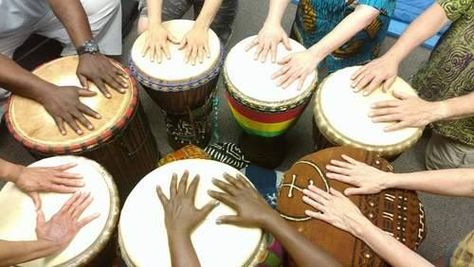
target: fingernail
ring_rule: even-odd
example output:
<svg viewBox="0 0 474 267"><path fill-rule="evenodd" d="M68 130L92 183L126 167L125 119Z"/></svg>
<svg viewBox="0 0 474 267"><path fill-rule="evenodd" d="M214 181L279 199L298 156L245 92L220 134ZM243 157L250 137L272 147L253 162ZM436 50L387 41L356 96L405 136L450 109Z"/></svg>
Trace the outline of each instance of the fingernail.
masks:
<svg viewBox="0 0 474 267"><path fill-rule="evenodd" d="M222 222L220 218L217 218L216 220L216 224L221 224Z"/></svg>
<svg viewBox="0 0 474 267"><path fill-rule="evenodd" d="M93 126L92 125L88 125L88 129L91 130L93 130Z"/></svg>
<svg viewBox="0 0 474 267"><path fill-rule="evenodd" d="M214 200L213 203L214 206L219 206L220 204L220 202L216 200Z"/></svg>
<svg viewBox="0 0 474 267"><path fill-rule="evenodd" d="M101 115L97 114L96 117L97 119L101 119Z"/></svg>
<svg viewBox="0 0 474 267"><path fill-rule="evenodd" d="M208 195L209 194L212 194L212 190L207 190Z"/></svg>

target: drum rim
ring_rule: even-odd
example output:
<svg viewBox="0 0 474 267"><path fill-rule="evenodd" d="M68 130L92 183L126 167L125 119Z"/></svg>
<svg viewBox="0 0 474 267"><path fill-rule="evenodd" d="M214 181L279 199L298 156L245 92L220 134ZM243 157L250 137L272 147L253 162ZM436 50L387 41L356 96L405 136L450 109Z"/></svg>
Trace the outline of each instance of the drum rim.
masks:
<svg viewBox="0 0 474 267"><path fill-rule="evenodd" d="M258 244L256 244L255 249L249 259L245 262L244 266L256 266L260 263L262 258L264 259L264 256L268 250L267 247L267 233L262 229L260 229L262 234L261 235ZM122 233L122 213L125 206L125 199L120 217L117 228L118 228L118 240L120 252L122 258L125 262L128 267L133 267L138 266L133 261L129 255L126 249L125 244L123 240ZM192 161L196 162L200 161L205 162L211 162L219 164L223 164L228 166L234 169L250 182L255 189L255 186L250 181L245 174L244 174L239 170L227 164L217 161L210 159L205 159L195 158L193 159L184 159L176 161L170 162L155 169L152 172L164 166L178 162L187 161ZM151 172L146 175L142 179L149 175Z"/></svg>
<svg viewBox="0 0 474 267"><path fill-rule="evenodd" d="M236 88L234 84L230 81L228 76L226 67L224 66L223 74L224 76L224 84L228 93L232 97L237 101L243 105L248 107L252 109L264 112L283 112L292 109L301 105L307 102L311 98L313 94L316 90L318 81L317 74L311 82L310 85L303 93L296 97L290 99L279 101L269 102L271 101L263 101L252 98L245 95Z"/></svg>
<svg viewBox="0 0 474 267"><path fill-rule="evenodd" d="M141 33L134 42L129 53L128 61L128 65L133 75L138 81L146 86L158 91L169 92L177 92L190 90L200 86L208 82L219 75L221 67L223 63L224 54L225 50L222 43L216 33L211 29L209 29L217 38L219 42L219 54L209 69L198 75L190 78L170 81L150 76L135 63L132 56L133 47L138 38L139 38L145 33ZM181 19L175 19L164 22L165 23L184 21L186 22L190 22L193 20Z"/></svg>
<svg viewBox="0 0 474 267"><path fill-rule="evenodd" d="M126 128L129 122L135 114L139 104L139 99L138 97L139 91L136 85L136 81L130 73L129 69L112 60L115 64L128 74L130 82L128 90L131 90L131 95L128 108L125 108L123 117L117 120L116 124L110 126L100 134L91 136L80 142L70 142L66 145L57 145L45 144L35 140L17 131L17 126L15 120L10 115L10 109L12 108L13 102L16 98L22 98L24 97L12 95L8 100L5 112L5 119L8 130L15 139L28 149L37 152L47 154L53 153L58 154L78 153L90 150L110 140L123 129ZM78 56L65 56L48 62L37 67L35 70L44 66L58 61L67 60Z"/></svg>
<svg viewBox="0 0 474 267"><path fill-rule="evenodd" d="M82 266L98 255L111 239L112 236L116 228L119 216L119 206L120 202L118 194L118 190L116 185L111 174L102 166L98 163L93 160L84 157L78 156L66 156L69 157L75 157L90 163L96 167L98 171L102 173L105 181L109 190L110 198L110 209L108 217L102 233L98 236L95 242L83 252L71 259L57 266Z"/></svg>
<svg viewBox="0 0 474 267"><path fill-rule="evenodd" d="M363 143L337 131L328 120L326 116L322 111L322 105L321 92L326 81L336 73L336 71L324 79L319 85L315 93L313 113L314 121L321 134L329 141L334 144L341 145L347 145L378 153L385 157L392 157L400 154L407 149L411 147L418 141L422 134L424 127L418 127L418 129L410 138L391 145L374 145Z"/></svg>

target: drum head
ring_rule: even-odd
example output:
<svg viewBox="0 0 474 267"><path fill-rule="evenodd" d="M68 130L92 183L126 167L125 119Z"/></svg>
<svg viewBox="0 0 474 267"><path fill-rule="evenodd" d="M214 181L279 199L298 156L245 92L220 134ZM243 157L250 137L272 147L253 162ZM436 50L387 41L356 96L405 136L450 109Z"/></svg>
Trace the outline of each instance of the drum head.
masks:
<svg viewBox="0 0 474 267"><path fill-rule="evenodd" d="M321 83L320 88L316 93L314 114L317 125L320 130L330 141L340 145L351 145L373 151L391 154L398 154L415 143L421 135L423 128L407 128L400 130L389 132L382 130L392 123L375 123L368 117L372 104L376 102L395 99L392 92L397 91L412 95L416 95L414 89L399 77L386 94L380 89L378 89L368 96L364 96L360 93L353 92L350 76L360 67L356 66L343 69L334 73L328 77Z"/></svg>
<svg viewBox="0 0 474 267"><path fill-rule="evenodd" d="M7 120L10 131L18 141L30 149L41 152L48 153L53 152L59 154L70 152L75 152L95 146L98 142L107 140L111 137L111 133L123 127L131 116L137 103L137 92L132 79L128 77L129 88L127 89L125 94L121 94L109 87L112 98L108 99L103 95L93 83L89 83L91 91L97 92L97 95L92 97L81 97L80 101L102 115L102 119L88 118L94 126L94 131L90 131L81 126L84 134L78 136L66 123L67 135L61 135L53 119L41 104L29 99L18 96L12 96L8 107ZM37 68L33 73L44 80L60 86L72 86L81 87L80 83L76 75L76 71L78 64L78 56L70 56L54 60Z"/></svg>
<svg viewBox="0 0 474 267"><path fill-rule="evenodd" d="M131 62L139 73L156 83L162 83L164 87L168 82L171 87L179 83L186 83L204 77L213 69L218 68L221 55L221 44L219 39L213 31L209 29L209 39L210 57L204 59L203 63L198 62L194 65L185 62L184 50L179 50L179 45L175 44L169 43L169 47L171 58L163 57L162 62L158 64L157 60L151 61L150 54L143 56L143 48L148 37L148 32L145 32L136 39L131 51ZM175 37L180 41L185 35L194 25L194 21L188 20L172 20L163 23L163 26Z"/></svg>
<svg viewBox="0 0 474 267"><path fill-rule="evenodd" d="M310 96L313 90L317 80L316 70L310 74L305 81L303 89L298 90L298 81L295 81L292 85L285 89L277 86L276 81L270 77L281 68L281 65L271 62L270 58L264 63L254 59L255 47L247 52L245 50L246 46L257 36L251 36L241 41L231 49L226 58L224 67L226 82L229 83L228 89L233 96L239 99L243 99L253 104L265 107L283 106L292 104ZM292 53L306 50L302 45L295 41L290 39L292 51L288 51L281 42L277 47L278 53L277 61Z"/></svg>
<svg viewBox="0 0 474 267"><path fill-rule="evenodd" d="M223 179L222 175L227 172L232 175L239 173L237 170L227 165L216 161L197 159L190 159L173 162L165 165L145 176L129 195L122 210L119 226L119 239L122 253L129 266L171 266L167 234L164 219L164 212L156 193L156 186L160 185L165 195L169 198L169 186L173 172L180 178L185 170L189 170L190 180L197 174L201 176L196 196L195 205L200 208L212 199L207 193L208 189L218 190L211 182L211 178ZM196 229L191 236L193 244L200 262L201 266L226 266L230 267L245 266L255 258L263 237L261 229L251 228L245 228L229 225L217 225L215 221L219 216L235 214L234 210L222 203L215 208L203 222Z"/></svg>
<svg viewBox="0 0 474 267"><path fill-rule="evenodd" d="M58 254L19 265L29 267L70 266L81 266L89 262L103 248L110 238L118 218L118 200L117 191L110 175L97 163L82 157L66 156L59 156L41 160L29 166L34 167L56 166L69 163L74 163L78 165L67 171L82 174L85 185L80 191L90 192L94 199L88 208L82 213L81 219L97 212L101 213L99 217L81 229L66 249ZM35 228L36 224L36 211L31 198L22 192L12 183L7 183L0 192L0 217L3 221L0 225L0 239L13 241L28 240L36 240ZM58 212L65 202L70 198L72 194L42 193L40 195L46 220L50 219L54 214Z"/></svg>

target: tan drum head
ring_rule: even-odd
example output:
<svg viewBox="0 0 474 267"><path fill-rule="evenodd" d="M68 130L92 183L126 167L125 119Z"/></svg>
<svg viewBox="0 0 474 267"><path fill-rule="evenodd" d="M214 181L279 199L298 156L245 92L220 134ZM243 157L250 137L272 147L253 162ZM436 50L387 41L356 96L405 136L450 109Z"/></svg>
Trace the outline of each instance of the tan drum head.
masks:
<svg viewBox="0 0 474 267"><path fill-rule="evenodd" d="M315 121L320 131L331 142L340 145L350 145L372 151L378 152L385 156L394 156L404 151L416 142L422 134L422 128L407 128L400 130L385 133L384 128L392 123L375 123L369 118L368 114L371 109L371 105L376 102L396 99L393 95L393 91L405 92L406 94L417 95L413 88L399 77L386 94L381 88L376 90L368 96L363 96L362 93L354 93L351 85L351 75L360 67L356 66L343 69L336 72L327 77L320 85L316 93L314 112Z"/></svg>
<svg viewBox="0 0 474 267"><path fill-rule="evenodd" d="M302 89L298 91L298 81L295 81L292 85L285 89L277 86L277 81L270 77L282 67L276 63L272 63L270 58L264 63L254 59L255 48L245 52L247 45L257 36L250 36L236 44L229 52L226 58L224 68L225 77L228 89L230 94L242 102L246 103L250 106L260 106L260 110L270 109L277 107L294 106L295 103L299 103L304 99L310 97L315 87L317 80L317 76L316 71L312 72L306 79ZM277 61L292 53L306 50L302 45L295 41L290 39L292 50L288 51L281 43L277 46L278 53Z"/></svg>
<svg viewBox="0 0 474 267"><path fill-rule="evenodd" d="M97 95L92 97L82 97L80 101L100 114L102 118L98 120L94 118L89 118L95 129L91 132L81 125L84 135L77 135L66 123L67 135L61 135L53 119L41 104L29 99L18 96L12 96L8 109L7 117L10 130L17 140L21 142L30 149L37 150L44 152L51 150L58 153L74 152L85 147L91 147L96 145L98 141L104 141L110 137L110 132L122 126L134 109L137 101L137 92L132 79L129 75L128 80L129 87L125 94L121 94L109 87L112 98L108 99L103 95L93 83L89 83L91 91L97 92ZM39 77L47 81L60 86L74 86L81 87L80 83L76 75L78 60L78 56L70 56L54 60L37 68L33 73Z"/></svg>
<svg viewBox="0 0 474 267"><path fill-rule="evenodd" d="M131 51L131 60L140 73L144 74L151 80L164 83L168 82L173 83L181 82L185 83L199 78L206 75L209 71L218 65L221 55L221 44L219 39L213 31L209 29L209 39L210 57L204 59L203 63L196 63L196 65L185 63L184 50L179 50L179 45L170 43L169 44L171 59L164 57L160 64L156 60L151 61L149 54L143 57L143 47L147 39L148 32L145 32L136 39ZM188 20L172 20L163 23L163 26L171 32L178 40L182 40L186 33L192 28L194 21Z"/></svg>
<svg viewBox="0 0 474 267"><path fill-rule="evenodd" d="M188 170L192 179L196 174L200 174L200 181L195 202L197 207L201 207L212 199L206 192L210 189L218 190L211 182L211 178L223 179L222 175L226 172L233 175L241 172L225 164L216 161L197 159L189 159L169 163L151 172L140 181L127 198L121 213L119 225L119 240L122 254L129 267L136 266L171 266L167 234L164 222L164 214L162 206L156 194L156 186L160 184L165 194L169 198L169 186L173 172L180 178L184 170ZM229 267L254 266L255 260L259 258L259 250L263 241L263 234L261 229L240 227L228 225L218 225L214 222L219 216L235 214L234 210L222 203L214 209L192 234L192 241L201 265L211 267L224 266Z"/></svg>
<svg viewBox="0 0 474 267"><path fill-rule="evenodd" d="M29 166L36 167L56 166L69 163L77 163L76 167L72 168L68 171L81 174L86 185L80 190L92 194L94 200L81 216L83 218L98 212L100 217L83 227L65 250L55 255L19 265L26 267L75 266L83 266L96 256L104 247L110 239L118 219L119 207L118 193L111 176L97 163L82 157L68 156L59 156L41 160ZM34 205L30 197L23 193L12 183L7 183L0 192L0 240L10 240L14 241L27 240L36 240L35 228L36 224L36 213ZM40 196L46 220L50 219L73 194L41 193Z"/></svg>

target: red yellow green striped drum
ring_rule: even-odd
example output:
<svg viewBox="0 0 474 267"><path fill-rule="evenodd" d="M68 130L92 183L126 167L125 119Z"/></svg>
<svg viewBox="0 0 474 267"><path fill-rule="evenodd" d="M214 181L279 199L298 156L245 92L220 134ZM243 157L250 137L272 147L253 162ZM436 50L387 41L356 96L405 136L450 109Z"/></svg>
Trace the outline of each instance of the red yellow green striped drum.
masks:
<svg viewBox="0 0 474 267"><path fill-rule="evenodd" d="M297 89L297 82L285 89L277 86L276 81L271 78L272 74L276 72L281 66L268 60L264 63L253 59L253 51L246 52L245 48L256 36L251 36L241 41L232 48L227 56L224 67L224 77L226 88L226 98L232 113L239 125L249 134L265 137L274 137L282 135L292 126L303 111L311 97L317 81L317 76L315 72L308 76L301 90ZM278 47L278 60L286 56L291 52L285 49L281 43ZM294 52L302 51L306 49L294 40L290 40L293 53Z"/></svg>

